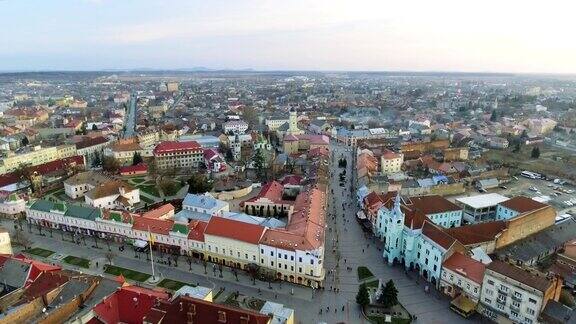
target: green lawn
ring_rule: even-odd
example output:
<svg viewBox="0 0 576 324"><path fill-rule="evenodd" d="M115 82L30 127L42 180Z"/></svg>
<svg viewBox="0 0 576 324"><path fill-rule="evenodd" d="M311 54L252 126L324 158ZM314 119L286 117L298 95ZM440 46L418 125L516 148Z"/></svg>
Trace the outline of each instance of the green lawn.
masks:
<svg viewBox="0 0 576 324"><path fill-rule="evenodd" d="M358 278L360 281L370 278L374 277L373 273L366 267L362 266L361 266L357 268L357 272Z"/></svg>
<svg viewBox="0 0 576 324"><path fill-rule="evenodd" d="M89 268L90 264L90 261L87 259L82 258L69 255L64 258L63 261L69 264L70 264L85 268Z"/></svg>
<svg viewBox="0 0 576 324"><path fill-rule="evenodd" d="M137 178L129 178L129 180L128 181L133 183L136 184L141 184L147 181L147 179L145 178L139 177L135 177Z"/></svg>
<svg viewBox="0 0 576 324"><path fill-rule="evenodd" d="M128 269L115 266L111 265L106 265L105 268L105 273L111 274L117 276L118 276L122 274L124 278L136 281L143 282L149 279L151 275L144 273Z"/></svg>
<svg viewBox="0 0 576 324"><path fill-rule="evenodd" d="M155 203L155 201L145 196L141 195L139 199L145 203L151 204Z"/></svg>
<svg viewBox="0 0 576 324"><path fill-rule="evenodd" d="M377 279L375 280L371 280L373 281L366 282L366 286L369 288L378 288L379 280Z"/></svg>
<svg viewBox="0 0 576 324"><path fill-rule="evenodd" d="M157 286L171 290L175 291L179 289L183 286L186 285L194 287L197 285L191 284L169 279L164 279L157 284Z"/></svg>
<svg viewBox="0 0 576 324"><path fill-rule="evenodd" d="M52 251L37 247L25 251L27 252L27 253L43 257L48 257L56 252Z"/></svg>
<svg viewBox="0 0 576 324"><path fill-rule="evenodd" d="M142 191L148 194L156 197L160 197L160 195L156 185L141 185L137 187Z"/></svg>

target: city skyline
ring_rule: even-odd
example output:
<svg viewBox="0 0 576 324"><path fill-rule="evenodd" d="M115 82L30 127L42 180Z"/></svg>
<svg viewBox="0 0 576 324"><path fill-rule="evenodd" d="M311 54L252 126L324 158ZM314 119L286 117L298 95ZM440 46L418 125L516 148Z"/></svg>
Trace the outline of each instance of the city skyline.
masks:
<svg viewBox="0 0 576 324"><path fill-rule="evenodd" d="M199 1L124 1L94 0L49 2L0 0L4 26L0 31L0 35L7 47L0 55L0 71L183 69L198 67L220 70L252 69L260 71L284 70L351 71L411 71L576 74L576 42L570 42L570 31L576 28L569 16L575 5L565 1L557 1L554 6L543 7L533 3L487 1L480 7L472 7L450 0L433 3L414 1L399 3L384 3L380 1L326 1L281 3L260 1L213 1L206 3Z"/></svg>

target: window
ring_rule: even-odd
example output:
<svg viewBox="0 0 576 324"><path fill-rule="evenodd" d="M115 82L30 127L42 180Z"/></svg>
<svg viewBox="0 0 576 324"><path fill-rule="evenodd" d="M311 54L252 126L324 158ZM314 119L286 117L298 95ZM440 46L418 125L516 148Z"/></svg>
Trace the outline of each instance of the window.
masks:
<svg viewBox="0 0 576 324"><path fill-rule="evenodd" d="M487 283L491 285L494 285L494 281L490 280L487 280Z"/></svg>
<svg viewBox="0 0 576 324"><path fill-rule="evenodd" d="M271 252L270 250L270 256L273 256L274 255L272 250Z"/></svg>
<svg viewBox="0 0 576 324"><path fill-rule="evenodd" d="M264 254L264 249L261 249L261 254Z"/></svg>
<svg viewBox="0 0 576 324"><path fill-rule="evenodd" d="M534 315L535 314L535 310L534 310L530 308L526 308L526 312L530 315Z"/></svg>
<svg viewBox="0 0 576 324"><path fill-rule="evenodd" d="M533 304L537 304L537 301L531 298L529 298L529 302Z"/></svg>
<svg viewBox="0 0 576 324"><path fill-rule="evenodd" d="M500 289L504 292L507 292L508 291L508 287L504 285L500 285Z"/></svg>
<svg viewBox="0 0 576 324"><path fill-rule="evenodd" d="M314 260L312 258L310 261L311 266L312 265L314 264Z"/></svg>
<svg viewBox="0 0 576 324"><path fill-rule="evenodd" d="M514 296L520 299L522 298L522 294L518 292L514 292Z"/></svg>
<svg viewBox="0 0 576 324"><path fill-rule="evenodd" d="M218 322L225 323L226 323L227 319L226 321L226 313L223 311L218 311Z"/></svg>
<svg viewBox="0 0 576 324"><path fill-rule="evenodd" d="M484 301L489 304L491 304L491 300L489 298L485 298Z"/></svg>

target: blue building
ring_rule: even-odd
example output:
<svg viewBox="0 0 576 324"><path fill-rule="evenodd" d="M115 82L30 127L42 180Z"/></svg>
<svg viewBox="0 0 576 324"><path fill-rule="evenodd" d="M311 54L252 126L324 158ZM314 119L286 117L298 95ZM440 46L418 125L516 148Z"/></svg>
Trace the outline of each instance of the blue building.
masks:
<svg viewBox="0 0 576 324"><path fill-rule="evenodd" d="M441 274L442 262L455 251L465 252L465 247L453 237L446 233L441 226L447 225L454 226L459 226L463 210L441 197L437 196L415 197L404 199L398 194L393 199L388 201L379 209L376 228L377 234L383 241L383 257L388 264L401 264L408 269L414 269L427 280L437 285Z"/></svg>

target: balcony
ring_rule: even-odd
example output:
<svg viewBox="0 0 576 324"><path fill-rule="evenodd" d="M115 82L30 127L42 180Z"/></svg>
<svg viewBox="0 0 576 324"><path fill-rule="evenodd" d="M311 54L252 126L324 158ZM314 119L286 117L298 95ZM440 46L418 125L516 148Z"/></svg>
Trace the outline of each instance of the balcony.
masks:
<svg viewBox="0 0 576 324"><path fill-rule="evenodd" d="M497 289L500 294L504 295L508 295L509 290L505 290L501 288L503 287L498 287L498 289Z"/></svg>
<svg viewBox="0 0 576 324"><path fill-rule="evenodd" d="M522 296L519 296L515 294L513 294L512 293L511 298L514 300L519 302L522 301Z"/></svg>
<svg viewBox="0 0 576 324"><path fill-rule="evenodd" d="M518 306L513 305L515 304L510 304L510 306L509 306L511 310L516 312L519 313L520 311L520 307Z"/></svg>

